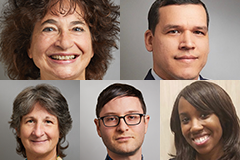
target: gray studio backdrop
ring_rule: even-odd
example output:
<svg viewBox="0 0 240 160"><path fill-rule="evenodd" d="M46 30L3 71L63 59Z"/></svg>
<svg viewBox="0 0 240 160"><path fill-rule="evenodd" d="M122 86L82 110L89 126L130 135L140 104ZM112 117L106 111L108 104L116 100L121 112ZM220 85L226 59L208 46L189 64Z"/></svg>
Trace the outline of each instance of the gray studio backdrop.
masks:
<svg viewBox="0 0 240 160"><path fill-rule="evenodd" d="M65 151L67 157L63 160L79 160L80 141L79 137L80 133L79 124L80 126L80 121L79 117L80 111L80 103L79 99L80 95L80 85L79 81L18 81L4 80L6 81L1 80L0 87L1 88L0 93L0 100L1 104L0 111L0 129L1 127L0 134L1 139L0 146L0 151L1 159L7 159L11 160L18 159L23 159L16 152L16 147L17 143L14 135L9 127L8 122L12 119L10 119L12 112L12 105L15 98L22 90L29 86L35 86L38 84L46 83L54 86L60 89L61 93L66 99L68 103L70 111L73 121L72 128L68 134L66 139L69 143L69 147ZM63 143L66 144L68 143Z"/></svg>
<svg viewBox="0 0 240 160"><path fill-rule="evenodd" d="M101 138L98 136L96 128L94 122L95 117L96 119L95 110L96 105L97 101L97 98L101 91L111 84L116 83L122 83L129 84L140 90L142 92L147 108L147 114L150 115L150 119L147 134L146 132L145 139L143 145L142 151L144 156L144 159L149 160L151 159L158 160L160 159L160 99L160 85L159 81L113 81L108 80L104 81L80 81L80 106L81 104L80 113L80 154L81 160L101 160L105 159L107 152L106 148L103 143Z"/></svg>
<svg viewBox="0 0 240 160"><path fill-rule="evenodd" d="M238 74L240 66L239 60L240 60L240 44L239 40L240 34L239 30L240 22L240 0L203 0L207 7L210 15L209 37L210 41L210 51L207 64L200 74L207 78L215 80L233 80L240 79L240 74ZM121 47L121 79L136 79L143 80L148 71L152 66L152 54L145 49L144 38L144 34L148 27L147 16L149 10L154 0L121 0L121 41L120 39Z"/></svg>
<svg viewBox="0 0 240 160"><path fill-rule="evenodd" d="M119 80L120 78L120 43L121 42L117 41L118 49L113 48L112 51L113 59L110 64L108 69L104 77L102 78L105 80ZM2 63L0 63L0 80L7 80L9 79L7 75L8 74L5 74L4 70L3 66L4 67ZM4 0L0 0L0 11L2 10L2 6L8 1ZM112 0L115 4L120 5L120 0ZM1 11L0 14L1 16Z"/></svg>

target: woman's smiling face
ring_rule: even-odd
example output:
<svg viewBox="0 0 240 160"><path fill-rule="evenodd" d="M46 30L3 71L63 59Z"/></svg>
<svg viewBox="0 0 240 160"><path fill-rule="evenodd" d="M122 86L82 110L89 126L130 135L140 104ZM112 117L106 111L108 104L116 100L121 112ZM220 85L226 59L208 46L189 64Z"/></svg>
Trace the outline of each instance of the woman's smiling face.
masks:
<svg viewBox="0 0 240 160"><path fill-rule="evenodd" d="M218 157L223 151L223 147L222 136L223 132L222 129L221 124L218 117L213 112L212 114L206 113L199 111L186 100L182 97L181 97L179 101L178 109L181 126L182 133L187 142L197 151L197 156L202 156L208 159L210 159L214 157L218 158Z"/></svg>
<svg viewBox="0 0 240 160"><path fill-rule="evenodd" d="M57 155L56 151L56 147L60 137L59 134L59 130L58 121L57 117L51 114L44 108L38 103L36 103L32 111L26 115L22 117L20 127L20 131L18 132L18 136L21 140L24 147L25 148L27 157L40 157L44 155L44 156L49 157L56 157Z"/></svg>
<svg viewBox="0 0 240 160"><path fill-rule="evenodd" d="M91 34L88 25L83 18L84 14L80 7L76 6L76 10L72 13L64 14L60 14L59 7L59 3L57 3L52 9L48 11L44 18L40 21L36 22L32 36L32 40L28 53L29 57L33 60L35 64L40 70L40 79L77 79L81 80L85 79L85 70L94 54L92 46ZM65 1L62 6L65 11L69 11L69 4ZM55 14L51 13L52 10Z"/></svg>

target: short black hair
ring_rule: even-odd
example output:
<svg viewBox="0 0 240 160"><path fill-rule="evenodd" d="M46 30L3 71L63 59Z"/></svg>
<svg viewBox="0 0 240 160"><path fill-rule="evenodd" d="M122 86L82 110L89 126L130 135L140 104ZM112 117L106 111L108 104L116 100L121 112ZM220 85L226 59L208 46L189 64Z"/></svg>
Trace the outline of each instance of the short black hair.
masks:
<svg viewBox="0 0 240 160"><path fill-rule="evenodd" d="M164 7L162 6L174 5L191 4L199 4L203 6L206 12L207 18L207 26L209 26L209 14L207 10L206 5L200 0L156 0L152 5L148 13L148 29L152 31L152 32L154 36L156 25L158 24L160 15L159 14L159 8Z"/></svg>
<svg viewBox="0 0 240 160"><path fill-rule="evenodd" d="M109 86L102 91L99 96L98 99L96 107L96 115L99 119L99 115L101 111L105 104L112 100L113 99L117 97L124 97L128 96L133 97L137 97L139 100L141 104L143 111L144 114L146 114L146 106L141 92L137 89L132 86L131 86L127 84L116 83Z"/></svg>

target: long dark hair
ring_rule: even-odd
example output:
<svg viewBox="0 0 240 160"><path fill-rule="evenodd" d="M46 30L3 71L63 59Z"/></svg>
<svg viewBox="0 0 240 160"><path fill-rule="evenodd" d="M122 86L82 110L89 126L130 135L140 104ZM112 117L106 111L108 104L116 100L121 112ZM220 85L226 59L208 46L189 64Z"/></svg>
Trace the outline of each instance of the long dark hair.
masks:
<svg viewBox="0 0 240 160"><path fill-rule="evenodd" d="M217 160L238 160L240 156L240 132L239 119L236 113L236 111L231 99L227 93L219 86L211 82L203 81L196 81L186 87L181 91L177 97L173 108L170 122L171 130L174 134L175 145L176 151L175 160L192 160L196 159L196 151L188 143L185 139L182 134L181 127L178 110L179 101L182 96L185 99L193 106L199 111L207 113L214 113L219 119L222 127L223 133L222 137L223 141L223 148L224 154Z"/></svg>

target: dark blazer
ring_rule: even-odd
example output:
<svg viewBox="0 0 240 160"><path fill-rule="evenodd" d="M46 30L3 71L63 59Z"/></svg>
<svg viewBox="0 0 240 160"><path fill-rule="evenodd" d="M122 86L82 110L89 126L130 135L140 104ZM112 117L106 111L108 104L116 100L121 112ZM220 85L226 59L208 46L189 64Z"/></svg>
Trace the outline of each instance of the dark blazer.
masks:
<svg viewBox="0 0 240 160"><path fill-rule="evenodd" d="M143 79L146 80L155 80L152 74L151 75L151 70L153 69L150 69L147 74L145 78ZM199 74L200 80L208 80L204 78L200 75Z"/></svg>
<svg viewBox="0 0 240 160"><path fill-rule="evenodd" d="M153 69L150 69L147 74L145 78L143 79L146 80L155 80L151 73L151 70Z"/></svg>

